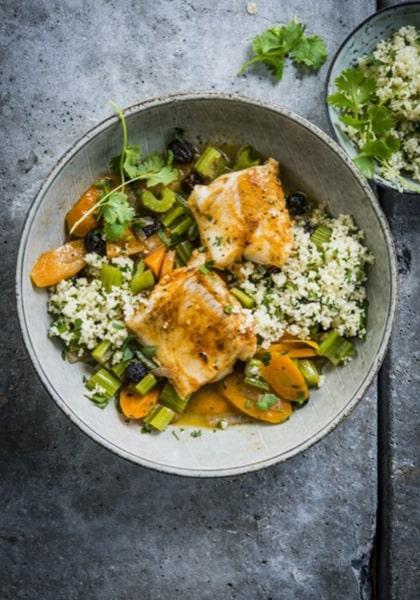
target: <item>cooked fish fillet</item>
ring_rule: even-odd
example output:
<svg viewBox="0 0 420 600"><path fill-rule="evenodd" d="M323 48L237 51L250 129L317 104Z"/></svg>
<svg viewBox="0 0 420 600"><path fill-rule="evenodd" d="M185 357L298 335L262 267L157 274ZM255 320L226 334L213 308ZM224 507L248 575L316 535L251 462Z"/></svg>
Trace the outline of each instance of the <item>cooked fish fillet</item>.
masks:
<svg viewBox="0 0 420 600"><path fill-rule="evenodd" d="M188 202L198 224L202 241L206 244L209 254L216 267L225 268L241 257L262 264L280 267L286 260L290 253L292 245L291 224L285 204L284 193L277 177L278 162L270 158L264 165L253 167L237 172L222 175L207 186L196 186L190 196Z"/></svg>
<svg viewBox="0 0 420 600"><path fill-rule="evenodd" d="M231 371L237 359L246 360L256 353L256 338L251 327L247 326L244 315L236 300L231 296L223 280L215 273L203 273L197 267L189 268L185 267L176 270L161 281L153 290L147 308L141 308L127 321L127 325L138 337L142 344L157 346L156 359L160 366L169 369L171 373L170 380L181 397L188 396L205 384L219 380ZM239 306L232 314L227 314L224 310L227 305Z"/></svg>

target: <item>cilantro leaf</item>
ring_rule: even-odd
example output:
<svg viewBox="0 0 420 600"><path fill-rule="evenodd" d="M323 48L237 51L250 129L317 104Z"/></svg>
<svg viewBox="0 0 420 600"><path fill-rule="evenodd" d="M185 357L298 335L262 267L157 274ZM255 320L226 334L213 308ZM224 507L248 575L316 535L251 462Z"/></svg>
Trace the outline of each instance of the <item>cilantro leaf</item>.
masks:
<svg viewBox="0 0 420 600"><path fill-rule="evenodd" d="M367 125L369 121L368 120L362 119L345 114L341 114L343 115L340 115L340 119L345 125L353 127L355 129L361 130L362 129Z"/></svg>
<svg viewBox="0 0 420 600"><path fill-rule="evenodd" d="M262 62L277 81L282 79L286 57L289 56L298 63L304 64L308 67L317 70L325 62L327 54L325 43L322 39L317 36L311 36L305 37L304 33L306 29L306 25L299 23L296 19L292 19L288 24L282 26L272 27L257 36L253 39L251 47L254 54L250 59L243 64L239 72L241 76L251 65Z"/></svg>
<svg viewBox="0 0 420 600"><path fill-rule="evenodd" d="M363 145L361 149L363 154L370 157L374 158L380 161L389 161L393 153L399 149L399 143L398 139L393 136L386 136L388 137L375 140L369 140Z"/></svg>
<svg viewBox="0 0 420 600"><path fill-rule="evenodd" d="M367 178L371 178L374 176L375 166L375 162L373 158L362 153L359 153L355 158L354 156L353 162L357 165L360 170L365 176Z"/></svg>
<svg viewBox="0 0 420 600"><path fill-rule="evenodd" d="M361 107L369 103L372 99L375 89L375 81L366 77L359 69L355 68L344 69L334 82L339 92L328 97L328 102L335 107L352 111L355 115L360 111Z"/></svg>
<svg viewBox="0 0 420 600"><path fill-rule="evenodd" d="M100 215L104 221L104 231L105 235L109 241L116 241L120 239L125 231L129 226L134 216L135 212L129 203L126 194L120 191L120 192L112 192L100 207Z"/></svg>
<svg viewBox="0 0 420 600"><path fill-rule="evenodd" d="M167 185L177 179L178 175L178 170L173 165L173 154L170 150L166 160L161 153L156 152L148 156L138 167L136 176L137 178L146 179L148 188L160 184Z"/></svg>
<svg viewBox="0 0 420 600"><path fill-rule="evenodd" d="M376 136L380 136L387 132L395 126L395 121L389 109L384 106L380 105L378 106L374 105L368 107L368 115L371 123L372 129Z"/></svg>
<svg viewBox="0 0 420 600"><path fill-rule="evenodd" d="M328 54L325 42L322 38L316 35L311 36L302 37L291 52L291 56L295 62L300 63L313 70L319 70L321 66L325 63Z"/></svg>

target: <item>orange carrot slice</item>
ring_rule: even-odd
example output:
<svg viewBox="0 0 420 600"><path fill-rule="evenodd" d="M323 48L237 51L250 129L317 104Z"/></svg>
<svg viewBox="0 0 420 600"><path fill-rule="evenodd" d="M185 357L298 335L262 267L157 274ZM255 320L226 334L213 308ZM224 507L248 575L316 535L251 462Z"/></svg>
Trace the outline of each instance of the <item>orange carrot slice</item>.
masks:
<svg viewBox="0 0 420 600"><path fill-rule="evenodd" d="M79 199L69 211L66 216L67 227L70 232L75 223L99 201L99 190L94 186L92 186L86 190ZM84 237L86 234L97 226L97 221L93 214L90 214L76 227L72 234L78 237Z"/></svg>
<svg viewBox="0 0 420 600"><path fill-rule="evenodd" d="M76 240L67 243L57 249L48 251L42 254L38 259L31 272L31 277L34 284L39 287L47 287L55 285L62 280L67 279L77 274L86 264L84 258L86 253L83 240Z"/></svg>
<svg viewBox="0 0 420 600"><path fill-rule="evenodd" d="M176 253L174 250L170 250L166 252L166 253L163 260L160 272L160 278L162 278L166 275L170 274L174 269L174 268Z"/></svg>
<svg viewBox="0 0 420 600"><path fill-rule="evenodd" d="M156 278L158 278L166 252L166 246L162 245L157 248L146 257L144 261L145 265L150 269L151 269Z"/></svg>
<svg viewBox="0 0 420 600"><path fill-rule="evenodd" d="M269 384L277 395L289 401L300 401L308 398L308 387L302 374L291 358L275 351L271 353L271 358L269 364L261 366L261 375Z"/></svg>
<svg viewBox="0 0 420 600"><path fill-rule="evenodd" d="M120 392L119 399L120 408L125 416L130 419L141 419L147 415L157 402L160 393L159 389L154 389L144 396L138 394L127 387L123 387Z"/></svg>
<svg viewBox="0 0 420 600"><path fill-rule="evenodd" d="M218 389L225 399L240 411L258 420L276 424L280 423L288 419L292 412L291 404L285 400L279 398L278 402L267 410L262 410L256 407L256 403L262 394L262 392L251 386L244 384L242 373L233 373L227 377L218 384Z"/></svg>

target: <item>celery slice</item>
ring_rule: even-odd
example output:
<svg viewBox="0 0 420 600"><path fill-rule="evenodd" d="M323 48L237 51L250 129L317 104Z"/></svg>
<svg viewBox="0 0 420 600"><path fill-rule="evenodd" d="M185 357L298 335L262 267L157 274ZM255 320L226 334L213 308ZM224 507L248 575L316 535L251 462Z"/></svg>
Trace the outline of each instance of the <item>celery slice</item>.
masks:
<svg viewBox="0 0 420 600"><path fill-rule="evenodd" d="M160 195L160 198L156 197L150 190L143 190L141 197L142 203L144 207L151 211L159 213L164 213L171 209L175 201L176 197L174 191L168 188L164 188Z"/></svg>
<svg viewBox="0 0 420 600"><path fill-rule="evenodd" d="M117 379L123 380L123 377L126 369L130 361L123 361L111 367L114 374L119 378Z"/></svg>
<svg viewBox="0 0 420 600"><path fill-rule="evenodd" d="M92 352L91 355L98 363L104 365L109 359L112 353L110 350L111 346L111 342L107 340L104 340L98 344Z"/></svg>
<svg viewBox="0 0 420 600"><path fill-rule="evenodd" d="M321 342L318 351L319 355L323 356L336 366L345 362L355 355L355 349L353 344L349 340L339 335L334 329L333 331L328 332Z"/></svg>
<svg viewBox="0 0 420 600"><path fill-rule="evenodd" d="M93 374L86 383L86 387L90 390L94 389L96 385L100 386L104 391L104 396L107 398L112 398L116 393L122 385L120 381L116 378L107 370L103 368L101 368Z"/></svg>
<svg viewBox="0 0 420 600"><path fill-rule="evenodd" d="M157 384L157 380L153 374L149 373L139 381L133 388L138 394L143 396L150 392Z"/></svg>
<svg viewBox="0 0 420 600"><path fill-rule="evenodd" d="M251 146L247 145L240 148L236 157L236 161L233 168L234 171L242 170L250 167L259 165L261 164L261 160L256 154L254 150Z"/></svg>
<svg viewBox="0 0 420 600"><path fill-rule="evenodd" d="M264 363L260 360L254 358L249 360L246 364L245 369L245 376L248 377L259 377L260 375L260 370Z"/></svg>
<svg viewBox="0 0 420 600"><path fill-rule="evenodd" d="M177 257L184 263L182 264L187 264L188 261L192 254L193 250L193 246L189 240L185 240L185 241L179 243L176 247L176 251Z"/></svg>
<svg viewBox="0 0 420 600"><path fill-rule="evenodd" d="M255 300L249 295L244 292L241 289L234 287L230 289L230 293L237 298L242 305L243 307L251 309L255 304Z"/></svg>
<svg viewBox="0 0 420 600"><path fill-rule="evenodd" d="M208 182L213 180L222 174L227 165L227 160L223 153L214 147L208 146L204 151L195 164L195 170Z"/></svg>
<svg viewBox="0 0 420 600"><path fill-rule="evenodd" d="M198 226L196 222L192 222L194 223L189 227L187 234L188 239L191 241L195 241L199 236L199 231Z"/></svg>
<svg viewBox="0 0 420 600"><path fill-rule="evenodd" d="M269 386L262 378L254 377L245 377L244 379L244 383L251 386L264 391L269 391Z"/></svg>
<svg viewBox="0 0 420 600"><path fill-rule="evenodd" d="M159 400L163 405L168 407L178 413L183 413L189 401L189 398L181 398L171 384L168 381L164 386L160 394Z"/></svg>
<svg viewBox="0 0 420 600"><path fill-rule="evenodd" d="M186 217L186 218L182 220L172 229L171 228L171 233L172 237L178 237L182 235L186 232L187 232L190 227L194 222L190 217Z"/></svg>
<svg viewBox="0 0 420 600"><path fill-rule="evenodd" d="M101 268L100 277L102 283L105 289L108 293L112 291L112 287L121 287L123 280L122 272L116 267L108 264L104 264Z"/></svg>
<svg viewBox="0 0 420 600"><path fill-rule="evenodd" d="M183 215L185 215L185 211L183 207L179 206L176 206L161 219L161 222L164 227L169 227L178 218Z"/></svg>
<svg viewBox="0 0 420 600"><path fill-rule="evenodd" d="M136 294L145 289L150 288L154 286L155 282L154 276L151 270L148 270L141 272L136 273L132 279L130 283L130 288L133 294Z"/></svg>
<svg viewBox="0 0 420 600"><path fill-rule="evenodd" d="M142 354L148 358L149 359L153 359L156 354L157 350L157 346L143 346L141 350Z"/></svg>
<svg viewBox="0 0 420 600"><path fill-rule="evenodd" d="M319 387L320 375L318 370L314 362L308 359L297 359L297 365L303 376L306 382L309 387Z"/></svg>
<svg viewBox="0 0 420 600"><path fill-rule="evenodd" d="M150 426L159 431L164 431L171 422L175 416L175 412L171 408L157 404L156 404L149 414L148 414L143 422Z"/></svg>
<svg viewBox="0 0 420 600"><path fill-rule="evenodd" d="M324 225L319 225L315 230L311 236L311 240L316 246L321 251L323 244L328 242L331 238L332 232L331 228Z"/></svg>

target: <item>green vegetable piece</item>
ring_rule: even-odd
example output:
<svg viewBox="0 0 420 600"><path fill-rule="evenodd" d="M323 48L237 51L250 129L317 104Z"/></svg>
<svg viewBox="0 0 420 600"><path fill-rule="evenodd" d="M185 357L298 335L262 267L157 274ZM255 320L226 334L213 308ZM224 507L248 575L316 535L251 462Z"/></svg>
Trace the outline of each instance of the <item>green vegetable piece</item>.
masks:
<svg viewBox="0 0 420 600"><path fill-rule="evenodd" d="M256 154L253 148L249 146L243 146L238 152L236 157L236 161L233 168L234 171L242 170L250 167L259 165L261 164L261 160Z"/></svg>
<svg viewBox="0 0 420 600"><path fill-rule="evenodd" d="M300 359L297 361L297 365L303 376L306 382L309 387L319 387L320 375L318 370L314 362L308 359Z"/></svg>
<svg viewBox="0 0 420 600"><path fill-rule="evenodd" d="M262 394L258 399L255 404L256 408L263 411L268 410L279 401L279 398L275 395L271 393L265 393L267 394Z"/></svg>
<svg viewBox="0 0 420 600"><path fill-rule="evenodd" d="M320 250L322 249L322 245L330 240L332 234L332 230L328 227L324 225L319 225L316 229L311 236L311 240L316 246Z"/></svg>
<svg viewBox="0 0 420 600"><path fill-rule="evenodd" d="M111 346L111 342L107 340L103 340L98 344L92 352L91 355L98 363L104 365L109 359L112 353L110 350Z"/></svg>
<svg viewBox="0 0 420 600"><path fill-rule="evenodd" d="M208 146L204 151L195 164L195 170L203 177L205 181L210 182L222 174L227 165L227 159L223 153L214 147Z"/></svg>
<svg viewBox="0 0 420 600"><path fill-rule="evenodd" d="M102 283L105 289L108 293L112 291L112 287L121 287L123 280L123 276L121 271L116 267L108 264L104 264L101 268L100 277Z"/></svg>
<svg viewBox="0 0 420 600"><path fill-rule="evenodd" d="M192 222L194 223L189 227L187 234L187 236L190 241L194 241L198 239L199 237L199 230L196 222Z"/></svg>
<svg viewBox="0 0 420 600"><path fill-rule="evenodd" d="M144 420L145 424L159 431L164 431L171 422L175 416L175 412L171 408L158 404L157 403Z"/></svg>
<svg viewBox="0 0 420 600"><path fill-rule="evenodd" d="M192 254L194 248L190 241L189 240L185 240L185 241L179 243L176 247L176 251L177 257L184 263L182 264L187 264L188 261Z"/></svg>
<svg viewBox="0 0 420 600"><path fill-rule="evenodd" d="M135 353L137 357L148 369L152 370L157 368L157 364L150 358L144 353L145 348L140 349L142 350L136 350L136 353Z"/></svg>
<svg viewBox="0 0 420 600"><path fill-rule="evenodd" d="M263 379L253 376L255 377L245 377L244 380L245 383L251 386L264 391L269 391L269 386Z"/></svg>
<svg viewBox="0 0 420 600"><path fill-rule="evenodd" d="M175 194L172 190L168 188L164 188L160 195L160 198L159 198L149 190L142 191L141 199L143 206L149 210L158 213L164 213L171 209L175 201Z"/></svg>
<svg viewBox="0 0 420 600"><path fill-rule="evenodd" d="M242 305L244 307L249 309L255 306L255 300L251 296L241 290L241 289L234 287L230 289L230 293L237 298Z"/></svg>
<svg viewBox="0 0 420 600"><path fill-rule="evenodd" d="M141 271L135 274L130 283L130 288L133 294L136 294L143 290L151 288L154 286L155 282L154 276L151 270L149 269L145 271Z"/></svg>
<svg viewBox="0 0 420 600"><path fill-rule="evenodd" d="M248 377L260 377L260 370L264 363L260 360L254 358L249 360L246 364L245 369L245 376Z"/></svg>
<svg viewBox="0 0 420 600"><path fill-rule="evenodd" d="M316 35L310 36L303 36L298 42L291 52L290 55L295 62L313 70L319 70L326 60L328 55L327 48L324 40L320 37Z"/></svg>
<svg viewBox="0 0 420 600"><path fill-rule="evenodd" d="M339 91L327 98L328 103L338 109L350 111L353 115L357 115L362 107L366 105L372 100L375 89L375 81L365 76L361 70L356 67L343 70L339 76L335 80L335 85Z"/></svg>
<svg viewBox="0 0 420 600"><path fill-rule="evenodd" d="M159 401L165 406L169 407L174 411L179 414L183 413L189 401L189 398L181 398L178 394L173 386L168 382L166 382L160 394Z"/></svg>
<svg viewBox="0 0 420 600"><path fill-rule="evenodd" d="M98 385L103 389L103 393L104 397L109 399L113 397L120 388L122 384L119 380L112 375L109 371L104 368L101 368L91 376L86 383L86 387L90 390L92 390Z"/></svg>
<svg viewBox="0 0 420 600"><path fill-rule="evenodd" d="M169 227L176 219L185 214L185 212L184 208L180 206L176 206L166 215L161 219L161 222L164 227Z"/></svg>
<svg viewBox="0 0 420 600"><path fill-rule="evenodd" d="M141 350L142 354L148 358L148 359L152 359L155 357L157 350L157 346L143 346Z"/></svg>
<svg viewBox="0 0 420 600"><path fill-rule="evenodd" d="M335 330L332 330L326 334L319 346L318 354L328 359L332 364L336 366L352 358L355 354L355 349L353 344L348 340L338 334Z"/></svg>
<svg viewBox="0 0 420 600"><path fill-rule="evenodd" d="M118 377L119 380L122 380L126 369L130 361L123 361L111 367L114 374Z"/></svg>
<svg viewBox="0 0 420 600"><path fill-rule="evenodd" d="M171 230L172 238L178 238L188 231L189 227L193 224L193 220L189 217L187 217L184 219L172 229Z"/></svg>
<svg viewBox="0 0 420 600"><path fill-rule="evenodd" d="M138 394L143 396L150 392L157 384L157 379L153 374L149 373L139 381L133 388Z"/></svg>

